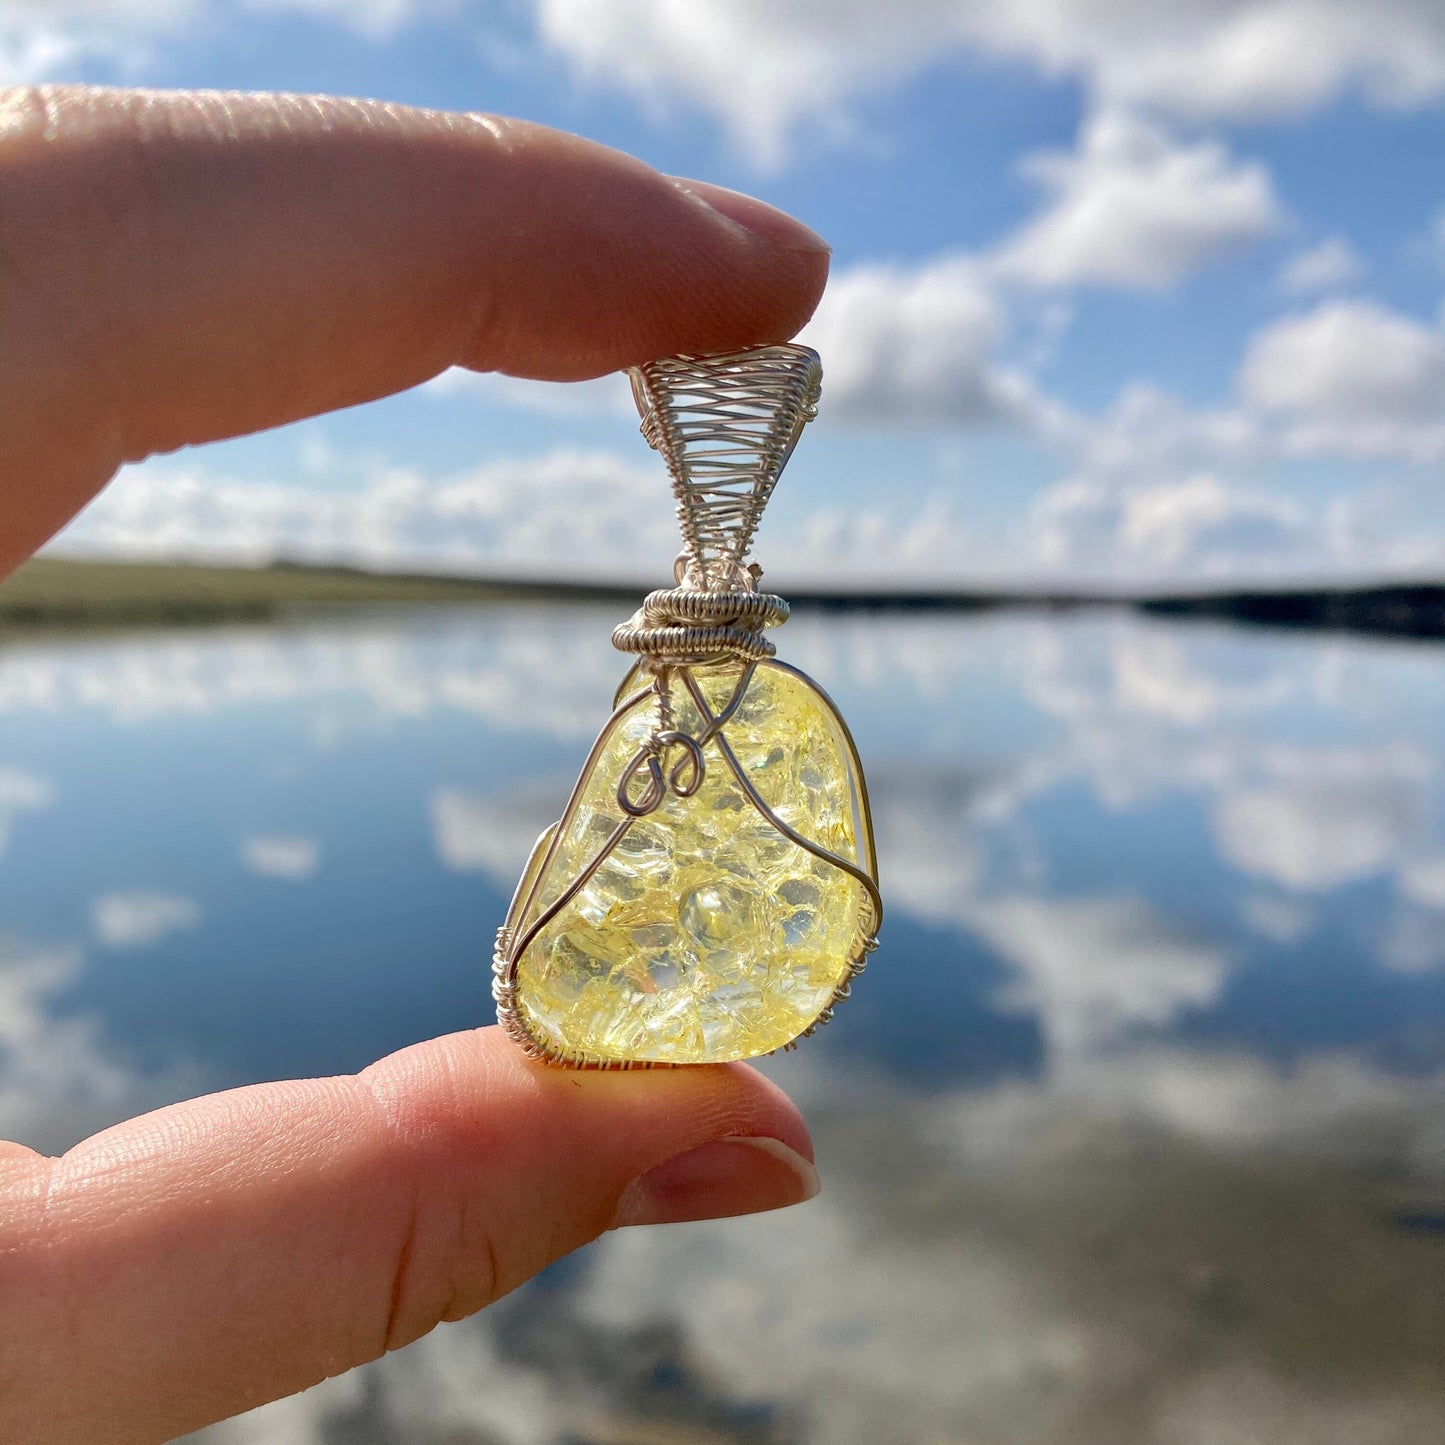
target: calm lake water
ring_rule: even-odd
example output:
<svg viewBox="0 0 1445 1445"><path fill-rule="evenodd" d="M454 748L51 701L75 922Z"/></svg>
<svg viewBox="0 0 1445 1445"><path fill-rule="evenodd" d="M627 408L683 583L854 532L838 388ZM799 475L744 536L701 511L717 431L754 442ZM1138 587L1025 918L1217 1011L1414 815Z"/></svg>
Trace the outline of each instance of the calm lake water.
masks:
<svg viewBox="0 0 1445 1445"><path fill-rule="evenodd" d="M814 1126L825 1193L809 1206L766 1217L608 1236L491 1310L361 1371L191 1438L215 1445L1115 1445L1439 1445L1445 1432L1445 647L1239 631L1121 615L797 618L777 636L782 654L823 681L855 728L874 794L887 917L883 945L834 1025L768 1069L799 1097ZM625 665L607 645L616 609L506 607L324 619L273 626L7 642L0 656L0 1132L52 1151L113 1120L187 1094L260 1079L354 1069L398 1045L488 1020L490 940L534 836L555 816Z"/></svg>

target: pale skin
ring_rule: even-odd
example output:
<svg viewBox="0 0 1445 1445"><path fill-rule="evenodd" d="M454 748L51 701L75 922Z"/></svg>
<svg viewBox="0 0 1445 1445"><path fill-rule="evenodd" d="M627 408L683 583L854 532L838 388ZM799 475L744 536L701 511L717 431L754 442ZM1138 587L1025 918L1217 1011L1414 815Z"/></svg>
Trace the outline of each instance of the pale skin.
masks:
<svg viewBox="0 0 1445 1445"><path fill-rule="evenodd" d="M695 182L679 183L616 151L523 122L319 98L150 93L59 88L0 92L0 574L19 564L132 459L267 428L406 389L455 364L548 380L586 379L659 356L786 340L811 314L827 277L827 247L803 226L757 201ZM484 1307L550 1262L612 1227L749 1213L799 1202L817 1189L807 1128L784 1094L745 1064L601 1075L532 1065L494 1027L413 1045L352 1077L267 1084L197 1099L110 1128L56 1159L0 1142L0 1440L65 1445L157 1442L313 1384Z"/></svg>

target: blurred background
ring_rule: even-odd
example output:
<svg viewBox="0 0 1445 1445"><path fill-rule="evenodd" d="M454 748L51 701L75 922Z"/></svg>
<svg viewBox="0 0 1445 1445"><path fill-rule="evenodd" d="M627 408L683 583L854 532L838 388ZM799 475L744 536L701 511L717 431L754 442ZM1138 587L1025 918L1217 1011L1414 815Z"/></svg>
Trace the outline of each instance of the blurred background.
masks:
<svg viewBox="0 0 1445 1445"><path fill-rule="evenodd" d="M806 334L825 364L824 403L770 507L757 551L778 591L856 592L858 606L801 607L777 642L837 698L870 767L888 917L882 947L838 1020L795 1054L764 1063L809 1113L826 1188L817 1202L775 1216L608 1236L489 1311L359 1371L191 1438L212 1445L1430 1445L1445 1439L1445 226L1445 11L1419 0L1021 0L765 5L743 0L129 0L0 5L0 78L321 91L523 115L624 147L667 171L745 188L799 215L835 245L833 282ZM676 545L664 481L618 377L564 388L451 372L401 398L134 467L0 593L0 1134L52 1151L139 1109L250 1080L353 1069L406 1042L487 1019L491 938L533 838L555 815L625 666L607 643L638 587L665 580Z"/></svg>

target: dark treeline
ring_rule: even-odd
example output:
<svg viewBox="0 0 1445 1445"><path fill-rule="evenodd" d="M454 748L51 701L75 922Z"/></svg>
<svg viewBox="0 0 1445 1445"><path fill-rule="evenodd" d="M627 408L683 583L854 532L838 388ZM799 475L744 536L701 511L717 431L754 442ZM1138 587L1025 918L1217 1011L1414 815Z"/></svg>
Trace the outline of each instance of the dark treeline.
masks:
<svg viewBox="0 0 1445 1445"><path fill-rule="evenodd" d="M225 621L259 621L302 610L411 604L603 601L629 612L649 587L623 584L370 573L359 569L282 564L260 568L209 567L180 564L96 562L41 558L33 560L0 587L0 626L20 627L206 624ZM1074 592L911 590L873 592L784 588L795 610L973 612L1006 608L1039 610L1130 609L1153 615L1271 627L1436 640L1445 639L1445 584L1423 583L1164 594L1140 596Z"/></svg>
<svg viewBox="0 0 1445 1445"><path fill-rule="evenodd" d="M1445 584L1412 584L1346 588L1192 593L1140 597L1069 593L909 592L873 595L844 593L804 592L791 594L794 606L844 610L975 611L1013 607L1060 611L1109 608L1122 608L1171 617L1189 617L1279 628L1306 629L1445 640Z"/></svg>

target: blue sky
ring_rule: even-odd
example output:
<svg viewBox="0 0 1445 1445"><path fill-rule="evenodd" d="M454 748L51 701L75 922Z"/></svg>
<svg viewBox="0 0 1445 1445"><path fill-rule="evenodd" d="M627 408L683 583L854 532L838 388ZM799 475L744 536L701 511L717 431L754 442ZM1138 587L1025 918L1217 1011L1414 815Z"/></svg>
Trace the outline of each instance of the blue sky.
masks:
<svg viewBox="0 0 1445 1445"><path fill-rule="evenodd" d="M1129 585L1441 573L1445 568L1445 7L1430 0L1039 0L756 3L752 0L147 0L23 2L0 13L0 78L321 91L527 116L628 149L660 168L749 190L800 215L835 245L833 282L808 334L825 360L824 407L779 490L757 546L771 579L1078 581ZM641 442L618 380L565 389L453 374L401 398L134 467L61 541L69 549L238 557L284 554L389 565L640 575L665 567L674 549L660 467Z"/></svg>

